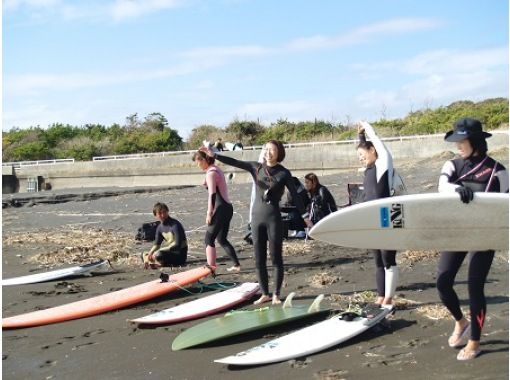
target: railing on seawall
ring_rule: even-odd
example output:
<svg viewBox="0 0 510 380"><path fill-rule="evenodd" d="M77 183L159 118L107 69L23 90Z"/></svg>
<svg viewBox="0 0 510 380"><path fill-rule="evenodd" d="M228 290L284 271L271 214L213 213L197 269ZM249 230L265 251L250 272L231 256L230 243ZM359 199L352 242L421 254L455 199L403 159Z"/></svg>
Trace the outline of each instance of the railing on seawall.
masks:
<svg viewBox="0 0 510 380"><path fill-rule="evenodd" d="M17 168L29 166L50 165L62 163L74 163L76 159L72 158L67 158L69 159L63 159L43 160L29 161L7 162L2 162L2 166L13 166L11 167Z"/></svg>

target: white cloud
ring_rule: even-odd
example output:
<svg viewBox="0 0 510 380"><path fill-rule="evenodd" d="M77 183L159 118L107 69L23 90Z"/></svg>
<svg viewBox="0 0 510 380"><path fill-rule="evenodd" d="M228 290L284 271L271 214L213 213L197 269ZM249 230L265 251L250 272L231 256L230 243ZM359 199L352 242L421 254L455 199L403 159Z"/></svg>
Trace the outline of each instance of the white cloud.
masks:
<svg viewBox="0 0 510 380"><path fill-rule="evenodd" d="M363 92L356 97L357 104L362 108L369 109L385 107L394 109L410 106L421 108L432 101L439 105L462 99L480 99L497 96L508 96L508 47L498 47L487 49L460 51L456 50L440 50L423 53L403 61L392 61L376 62L369 65L359 64L353 67L361 78L371 80L375 77L384 78L389 87L392 82L392 77L405 82L395 89L374 89Z"/></svg>
<svg viewBox="0 0 510 380"><path fill-rule="evenodd" d="M182 6L183 2L182 0L117 0L110 6L110 11L112 16L115 21L123 21L128 19L136 18L148 14L164 10L175 8Z"/></svg>
<svg viewBox="0 0 510 380"><path fill-rule="evenodd" d="M400 19L396 19L375 23L360 27L339 35L333 36L315 36L295 39L286 45L285 49L291 51L303 51L332 48L369 42L371 40L375 40L387 35L404 34L416 31L436 28L441 26L441 22L433 19L419 18L404 18Z"/></svg>
<svg viewBox="0 0 510 380"><path fill-rule="evenodd" d="M62 0L3 0L3 9L6 11L16 10L24 6L30 8L36 8L40 9L47 8L52 8L60 4Z"/></svg>

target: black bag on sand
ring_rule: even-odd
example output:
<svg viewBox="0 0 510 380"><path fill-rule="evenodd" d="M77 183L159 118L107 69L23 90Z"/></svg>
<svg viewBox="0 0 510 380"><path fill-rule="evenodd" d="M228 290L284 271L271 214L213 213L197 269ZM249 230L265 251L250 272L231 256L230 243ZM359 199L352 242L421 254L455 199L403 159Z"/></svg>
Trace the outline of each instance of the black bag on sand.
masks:
<svg viewBox="0 0 510 380"><path fill-rule="evenodd" d="M153 222L143 223L141 227L138 230L136 235L135 236L135 240L152 241L154 241L156 236L156 230L160 223L160 221L155 221Z"/></svg>

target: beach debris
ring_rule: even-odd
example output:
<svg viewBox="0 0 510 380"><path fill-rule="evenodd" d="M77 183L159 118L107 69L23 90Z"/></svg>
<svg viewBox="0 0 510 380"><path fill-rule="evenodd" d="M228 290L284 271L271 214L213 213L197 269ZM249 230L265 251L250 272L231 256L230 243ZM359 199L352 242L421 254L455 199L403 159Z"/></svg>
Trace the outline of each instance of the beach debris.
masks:
<svg viewBox="0 0 510 380"><path fill-rule="evenodd" d="M415 264L424 260L435 259L439 257L439 252L435 251L415 250L407 250L403 252L399 252L397 256L397 265L405 265L411 267Z"/></svg>
<svg viewBox="0 0 510 380"><path fill-rule="evenodd" d="M318 288L322 288L326 286L331 285L339 281L342 278L339 276L337 276L329 272L322 272L312 276L311 278L308 278L308 281L312 287Z"/></svg>
<svg viewBox="0 0 510 380"><path fill-rule="evenodd" d="M346 375L348 375L348 371L346 370L338 370L329 369L325 370L322 370L314 374L314 379L317 380L345 380L347 379Z"/></svg>

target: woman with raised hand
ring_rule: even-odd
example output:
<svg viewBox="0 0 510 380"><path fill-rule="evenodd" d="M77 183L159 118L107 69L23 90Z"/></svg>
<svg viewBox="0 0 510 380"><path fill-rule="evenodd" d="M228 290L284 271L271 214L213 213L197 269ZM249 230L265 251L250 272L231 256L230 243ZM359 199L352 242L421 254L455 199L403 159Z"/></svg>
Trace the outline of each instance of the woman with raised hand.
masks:
<svg viewBox="0 0 510 380"><path fill-rule="evenodd" d="M391 196L392 181L393 175L393 162L391 154L384 144L379 138L370 124L363 122L359 122L358 129L359 143L357 149L359 162L365 167L363 183L364 191L364 202ZM396 262L396 250L381 250L375 249L370 251L374 254L376 268L377 304L383 307L392 307L393 300L396 290L398 279L398 268ZM370 137L370 141L367 141L366 136Z"/></svg>
<svg viewBox="0 0 510 380"><path fill-rule="evenodd" d="M226 270L231 271L239 272L241 268L234 247L227 239L230 223L233 216L233 207L229 199L226 182L223 172L220 168L216 166L214 157L209 156L204 151L200 150L194 154L193 159L202 170L206 172L205 185L208 191L208 204L206 218L207 229L205 239L207 263L212 267L216 267L216 252L215 241L217 240L233 262L233 266Z"/></svg>
<svg viewBox="0 0 510 380"><path fill-rule="evenodd" d="M476 358L480 353L480 338L485 319L487 308L484 291L484 287L495 253L494 249L485 251L461 252L441 252L438 264L437 289L441 300L455 319L455 327L447 342L450 347L455 348L463 346L467 337L471 335L466 345L457 355L457 360L470 360ZM438 188L439 192L458 192L461 201L467 204L472 200L475 192L508 192L508 173L504 166L487 155L488 149L486 139L492 135L483 131L481 121L470 118L464 118L457 121L454 125L454 129L446 133L445 140L456 144L460 157L447 161L442 167ZM458 297L453 288L455 278L462 263L469 252L468 281L469 305L471 322L467 320L461 310Z"/></svg>
<svg viewBox="0 0 510 380"><path fill-rule="evenodd" d="M280 164L285 159L285 149L282 143L272 139L266 145L265 162L235 160L231 157L221 155L204 149L210 157L214 157L221 162L247 171L251 174L256 185L256 191L252 217L252 234L254 246L257 277L262 291L262 296L253 303L257 305L272 300L273 305L281 303L280 294L284 276L284 269L282 253L283 243L283 226L281 214L279 208L279 203L286 187L297 201L296 205L305 223L309 227L313 226L304 207L297 194L290 171ZM271 298L269 294L267 263L267 253L268 245L273 265L275 289Z"/></svg>

